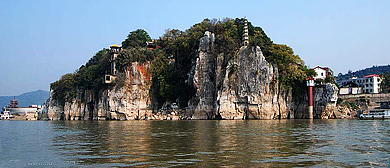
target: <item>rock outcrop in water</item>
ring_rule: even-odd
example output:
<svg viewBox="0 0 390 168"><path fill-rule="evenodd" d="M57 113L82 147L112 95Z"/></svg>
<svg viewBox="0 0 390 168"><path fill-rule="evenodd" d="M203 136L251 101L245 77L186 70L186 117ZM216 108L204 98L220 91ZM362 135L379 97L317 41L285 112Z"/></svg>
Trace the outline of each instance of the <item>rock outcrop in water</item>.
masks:
<svg viewBox="0 0 390 168"><path fill-rule="evenodd" d="M253 47L245 46L241 47L235 57L229 60L222 54L218 54L214 52L214 35L206 31L205 36L200 41L199 51L194 70L193 84L196 88L196 96L190 101L187 109L194 119L265 119L290 118L291 114L288 107L291 102L291 95L279 88L277 77L277 69L266 61L261 51L260 47ZM224 62L228 62L226 66L224 68Z"/></svg>
<svg viewBox="0 0 390 168"><path fill-rule="evenodd" d="M152 110L152 104L149 93L151 83L148 71L150 67L150 62L143 63L133 62L125 71L123 86L118 86L101 90L97 93L90 90L85 91L83 96L79 95L71 101L62 106L58 101L53 99L53 91L44 109L40 119L61 120L123 120L146 119L172 120L185 119L274 119L307 118L307 97L300 101L293 101L291 92L280 86L278 80L278 69L266 61L260 47L244 46L240 48L232 58L220 53L215 52L215 35L206 30L205 36L201 38L197 57L189 74L188 83L196 88L196 94L188 103L188 107L179 110L175 105L166 105L162 110ZM314 103L315 118L332 118L336 109L337 89L335 85L328 84L314 88Z"/></svg>
<svg viewBox="0 0 390 168"><path fill-rule="evenodd" d="M326 83L325 85L315 86L313 89L313 107L314 105L313 112L314 112L313 117L316 118L320 119L337 118L342 118L341 114L339 112L340 110L336 105L338 97L337 98L338 90L339 90L335 84ZM308 100L307 93L306 95L302 101L300 101L294 102L294 105L293 110L295 110L295 118L308 118Z"/></svg>
<svg viewBox="0 0 390 168"><path fill-rule="evenodd" d="M103 90L96 94L92 91L86 91L84 94L84 101L82 101L81 96L78 96L70 102L66 102L64 106L61 106L57 101L53 99L53 93L52 91L51 96L46 106L47 117L52 120L109 120L107 119L116 120L143 119L151 116L151 111L149 108L150 100L148 94L149 90L150 76L146 73L150 65L149 63L142 64L134 61L131 66L126 70L124 86Z"/></svg>

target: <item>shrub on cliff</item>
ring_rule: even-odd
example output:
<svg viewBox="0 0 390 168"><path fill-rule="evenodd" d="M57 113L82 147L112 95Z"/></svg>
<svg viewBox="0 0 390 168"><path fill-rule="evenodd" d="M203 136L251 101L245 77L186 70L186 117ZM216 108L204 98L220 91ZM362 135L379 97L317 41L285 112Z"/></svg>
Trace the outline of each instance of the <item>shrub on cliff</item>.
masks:
<svg viewBox="0 0 390 168"><path fill-rule="evenodd" d="M142 63L153 60L155 57L159 57L160 55L165 54L160 50L148 50L145 48L137 47L132 48L122 49L119 53L116 63L117 68L120 72L124 72L132 63L133 62L138 62Z"/></svg>
<svg viewBox="0 0 390 168"><path fill-rule="evenodd" d="M79 78L77 80L79 83L78 87L81 92L82 93L86 90L92 90L96 93L104 87L103 80L105 74L109 73L110 69L110 61L109 63L110 56L109 51L106 49L102 49L102 50L95 54L95 56L90 59L86 64L85 66L80 67L76 74L79 74ZM80 94L82 96L85 94Z"/></svg>
<svg viewBox="0 0 390 168"><path fill-rule="evenodd" d="M381 74L382 81L381 84L381 93L390 93L390 74L389 72L385 72L387 73Z"/></svg>
<svg viewBox="0 0 390 168"><path fill-rule="evenodd" d="M299 56L294 54L294 52L292 48L286 45L272 44L271 46L267 46L267 50L264 51L264 55L266 58L266 60L272 64L277 65L278 69L279 77L279 82L281 86L285 87L285 89L292 90L293 98L298 99L302 98L303 93L305 93L306 84L305 80L307 77L315 75L315 70L309 70Z"/></svg>
<svg viewBox="0 0 390 168"><path fill-rule="evenodd" d="M67 102L71 101L72 98L76 96L77 92L76 87L77 89L77 75L72 73L70 73L62 76L59 80L55 82L50 84L51 91L52 89L53 91L53 98L58 101L61 105L64 105L66 101Z"/></svg>
<svg viewBox="0 0 390 168"><path fill-rule="evenodd" d="M102 49L93 56L86 64L81 66L76 72L63 75L59 80L51 84L50 87L53 92L54 99L58 101L63 105L67 102L71 101L74 98L79 95L82 100L84 99L83 94L85 90L94 90L96 93L104 87L103 81L102 80L105 74L109 72L110 68L110 64L109 59L110 58L109 53L107 49Z"/></svg>

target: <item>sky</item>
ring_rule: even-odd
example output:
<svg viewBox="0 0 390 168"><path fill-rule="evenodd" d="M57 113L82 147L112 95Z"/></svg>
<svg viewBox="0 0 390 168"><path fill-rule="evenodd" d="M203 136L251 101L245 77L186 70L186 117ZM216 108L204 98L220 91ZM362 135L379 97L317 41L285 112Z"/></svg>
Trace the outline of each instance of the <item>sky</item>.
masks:
<svg viewBox="0 0 390 168"><path fill-rule="evenodd" d="M305 0L284 1L280 0L259 1L253 0L240 1L224 0L207 0L187 1L171 0L139 1L123 0L119 1L81 0L0 0L0 96L6 95L10 96L41 89L49 91L51 83L56 81L64 74L73 72L88 61L96 52L113 44L120 44L127 37L128 33L139 28L146 30L152 38L157 38L163 35L166 29L176 29L185 30L205 19L241 18L246 16L253 25L261 27L275 43L288 45L294 49L295 54L299 55L309 67L322 66L330 67L336 75L350 70L354 71L378 65L390 65L390 1L386 0L365 1L359 0L329 0L325 1Z"/></svg>

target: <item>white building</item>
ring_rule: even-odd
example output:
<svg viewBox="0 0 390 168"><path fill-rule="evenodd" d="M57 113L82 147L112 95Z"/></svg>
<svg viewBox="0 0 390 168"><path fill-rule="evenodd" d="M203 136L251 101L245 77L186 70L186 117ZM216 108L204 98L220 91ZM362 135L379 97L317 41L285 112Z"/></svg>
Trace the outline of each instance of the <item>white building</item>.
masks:
<svg viewBox="0 0 390 168"><path fill-rule="evenodd" d="M379 93L380 91L380 87L382 80L379 75L374 74L372 75L368 75L364 77L365 78L359 80L359 78L357 81L363 84L363 92L366 93Z"/></svg>
<svg viewBox="0 0 390 168"><path fill-rule="evenodd" d="M381 84L382 80L379 75L373 74L372 75L368 75L363 77L363 78L352 77L346 80L337 81L337 84L342 87L349 86L352 84L354 84L362 88L362 92L365 93L379 93L380 91ZM345 94L347 94L343 92L343 93L340 92L340 94ZM347 93L350 94L352 93Z"/></svg>
<svg viewBox="0 0 390 168"><path fill-rule="evenodd" d="M319 79L326 80L324 79L328 76L333 76L333 72L330 68L326 67L322 67L318 66L312 69L317 73L317 76L314 77L315 80Z"/></svg>
<svg viewBox="0 0 390 168"><path fill-rule="evenodd" d="M348 94L362 94L363 92L363 91L362 87L343 87L339 89L339 94L343 95Z"/></svg>

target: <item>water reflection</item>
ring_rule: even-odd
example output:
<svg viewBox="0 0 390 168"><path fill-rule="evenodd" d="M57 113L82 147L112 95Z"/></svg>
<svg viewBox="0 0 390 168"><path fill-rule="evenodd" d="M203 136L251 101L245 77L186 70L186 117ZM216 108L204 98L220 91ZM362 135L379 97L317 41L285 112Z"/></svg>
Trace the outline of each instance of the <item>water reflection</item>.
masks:
<svg viewBox="0 0 390 168"><path fill-rule="evenodd" d="M330 166L386 166L390 155L389 121L330 120L294 120L206 121L195 121L101 121L66 121L52 122L51 128L54 134L52 149L65 158L66 161L75 161L77 165L87 165L95 167L118 166L161 166L165 167L178 166L211 167L229 166L234 167L247 167L256 166L273 167Z"/></svg>

